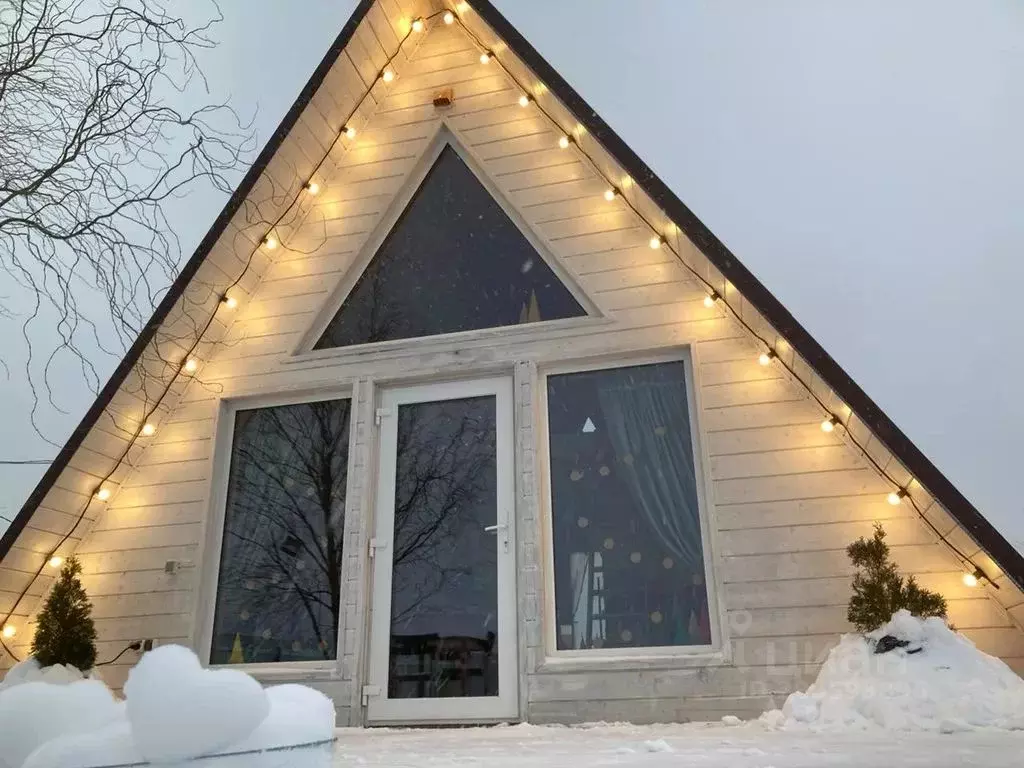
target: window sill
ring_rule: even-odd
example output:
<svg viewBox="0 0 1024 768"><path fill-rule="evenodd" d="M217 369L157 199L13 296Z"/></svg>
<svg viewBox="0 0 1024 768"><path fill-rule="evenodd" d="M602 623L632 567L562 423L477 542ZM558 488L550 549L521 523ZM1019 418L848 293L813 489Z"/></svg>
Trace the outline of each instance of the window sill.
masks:
<svg viewBox="0 0 1024 768"><path fill-rule="evenodd" d="M546 674L580 672L635 671L649 670L699 668L723 666L730 663L731 659L722 651L703 650L690 653L665 653L656 655L610 656L598 655L576 656L546 656L535 671L538 674Z"/></svg>
<svg viewBox="0 0 1024 768"><path fill-rule="evenodd" d="M284 662L265 664L235 664L211 665L211 669L229 669L242 671L260 681L268 680L277 681L297 681L330 680L341 679L341 671L338 665L334 663L293 663Z"/></svg>
<svg viewBox="0 0 1024 768"><path fill-rule="evenodd" d="M365 359L395 358L454 349L461 352L480 347L487 348L497 339L535 336L539 339L555 339L587 333L611 324L615 321L607 316L590 315L585 316L518 325L506 326L363 344L346 347L337 347L318 350L296 351L290 356L283 357L280 362L291 367L321 363L335 364L356 362Z"/></svg>

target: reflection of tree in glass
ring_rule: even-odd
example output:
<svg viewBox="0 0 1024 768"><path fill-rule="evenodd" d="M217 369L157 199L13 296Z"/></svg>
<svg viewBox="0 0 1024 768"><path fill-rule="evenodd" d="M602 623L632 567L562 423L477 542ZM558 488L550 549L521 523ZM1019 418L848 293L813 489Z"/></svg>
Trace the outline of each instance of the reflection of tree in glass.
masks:
<svg viewBox="0 0 1024 768"><path fill-rule="evenodd" d="M480 513L494 517L495 454L494 398L487 397L456 401L402 406L399 411L396 477L395 528L392 620L394 625L410 619L424 605L424 601L456 583L485 557L493 562L494 552L470 551L458 545L466 533L476 534L483 525L493 523L493 519L479 520Z"/></svg>
<svg viewBox="0 0 1024 768"><path fill-rule="evenodd" d="M381 270L372 264L368 270L372 272L372 277L365 273L363 279L370 277L369 297L363 300L369 305L368 315L362 320L367 327L360 329L359 336L364 339L366 343L378 342L394 338L398 326L404 314L399 303L387 300L388 292L385 283L386 279Z"/></svg>
<svg viewBox="0 0 1024 768"><path fill-rule="evenodd" d="M340 608L340 580L348 454L349 400L337 400L238 412L236 419L215 627L213 662L227 662L236 635L241 637L245 662L335 657Z"/></svg>

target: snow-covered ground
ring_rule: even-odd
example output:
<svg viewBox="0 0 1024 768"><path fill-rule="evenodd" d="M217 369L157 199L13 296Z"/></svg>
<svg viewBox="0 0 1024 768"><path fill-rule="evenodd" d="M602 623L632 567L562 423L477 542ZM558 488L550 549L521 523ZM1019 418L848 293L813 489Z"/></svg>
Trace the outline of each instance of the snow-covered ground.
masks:
<svg viewBox="0 0 1024 768"><path fill-rule="evenodd" d="M807 766L987 766L1024 766L1024 682L1001 661L986 655L936 617L922 621L901 610L885 626L866 636L847 634L831 652L812 687L789 696L784 706L746 724L731 715L714 724L643 726L619 724L567 727L524 725L486 728L340 730L333 745L335 710L330 698L311 688L289 684L266 687L238 669L204 669L191 649L168 644L146 654L130 672L121 701L99 679L84 679L74 668L41 668L31 659L14 667L0 685L0 768L88 768L151 765L166 768L311 768L381 766L389 768L513 768L589 768L593 766L788 768ZM903 645L886 653L875 653L876 641L886 634Z"/></svg>
<svg viewBox="0 0 1024 768"><path fill-rule="evenodd" d="M927 733L813 733L805 731L770 731L755 723L731 727L715 724L642 726L614 725L555 727L523 725L489 728L414 730L382 729L339 729L333 768L476 768L591 768L598 766L638 768L847 768L926 766L932 768L967 766L995 768L1024 766L1024 732L990 731L949 734Z"/></svg>

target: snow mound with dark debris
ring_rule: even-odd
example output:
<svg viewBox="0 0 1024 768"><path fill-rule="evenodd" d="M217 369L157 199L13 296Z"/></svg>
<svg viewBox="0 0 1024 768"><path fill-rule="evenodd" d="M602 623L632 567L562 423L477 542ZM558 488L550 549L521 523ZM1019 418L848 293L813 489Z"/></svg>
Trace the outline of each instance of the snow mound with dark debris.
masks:
<svg viewBox="0 0 1024 768"><path fill-rule="evenodd" d="M845 634L826 660L815 683L805 692L791 693L782 709L764 713L759 721L769 728L835 731L882 729L897 731L935 731L948 733L988 728L1024 731L1024 681L1000 660L979 651L969 639L950 629L941 618L918 619L904 610L894 614L889 623L867 635ZM876 640L889 634L909 644L886 653L875 654Z"/></svg>

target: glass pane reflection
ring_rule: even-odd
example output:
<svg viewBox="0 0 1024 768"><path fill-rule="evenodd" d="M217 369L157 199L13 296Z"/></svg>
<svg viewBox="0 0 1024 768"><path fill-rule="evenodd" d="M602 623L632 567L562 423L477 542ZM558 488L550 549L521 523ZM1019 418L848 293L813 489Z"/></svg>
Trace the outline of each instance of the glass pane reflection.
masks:
<svg viewBox="0 0 1024 768"><path fill-rule="evenodd" d="M583 316L586 312L452 147L446 147L314 348L320 349Z"/></svg>
<svg viewBox="0 0 1024 768"><path fill-rule="evenodd" d="M399 406L388 696L396 699L498 695L497 595L497 535L483 529L496 523L496 399L492 396Z"/></svg>
<svg viewBox="0 0 1024 768"><path fill-rule="evenodd" d="M350 400L337 400L240 411L236 413L210 663L216 664L319 660L336 658L349 436Z"/></svg>
<svg viewBox="0 0 1024 768"><path fill-rule="evenodd" d="M711 637L694 460L683 363L675 362L549 376L548 390L557 641L558 649L620 648L709 645Z"/></svg>

